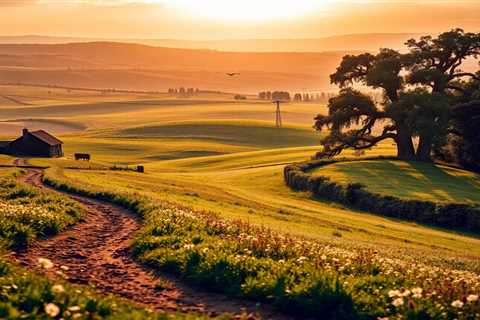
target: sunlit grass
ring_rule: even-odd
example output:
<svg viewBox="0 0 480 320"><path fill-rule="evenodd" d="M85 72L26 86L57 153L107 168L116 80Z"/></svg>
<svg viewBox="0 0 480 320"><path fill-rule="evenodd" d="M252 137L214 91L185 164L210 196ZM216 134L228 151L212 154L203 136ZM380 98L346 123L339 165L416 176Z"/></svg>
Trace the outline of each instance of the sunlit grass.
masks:
<svg viewBox="0 0 480 320"><path fill-rule="evenodd" d="M227 155L154 162L146 165L146 174L141 174L130 172L87 172L64 169L63 173L68 179L100 188L107 185L118 192L135 192L155 199L185 204L199 210L215 211L227 218L238 218L283 232L337 243L341 242L365 246L410 248L434 255L441 251L447 255L472 257L480 253L478 248L479 240L406 222L397 221L343 208L339 205L313 200L309 194L292 192L283 182L283 163L306 160L316 151L315 147L309 148L291 148L239 153ZM375 152L385 154L395 151L387 144Z"/></svg>
<svg viewBox="0 0 480 320"><path fill-rule="evenodd" d="M324 175L335 181L343 183L357 182L366 185L370 191L383 194L397 196L402 198L448 202L480 202L480 175L454 168L417 162L387 161L363 161L361 162L332 164L315 170L312 174Z"/></svg>
<svg viewBox="0 0 480 320"><path fill-rule="evenodd" d="M256 101L235 102L228 96L204 96L193 99L180 99L171 96L143 95L99 95L67 97L68 93L57 92L62 99L73 99L68 105L46 102L49 96L43 92L39 97L44 100L34 100L34 92L25 91L21 95L30 96L34 106L10 106L0 117L19 118L23 114L34 112L34 116L49 116L86 125L89 129L82 133L62 136L66 159L32 159L30 163L54 166L47 174L68 179L99 190L103 188L120 192L134 193L147 196L156 201L169 201L186 205L198 210L214 211L227 218L237 218L282 232L321 240L331 244L359 246L389 250L410 250L417 256L446 257L459 264L477 260L480 253L480 242L477 238L381 217L313 199L309 194L292 192L283 182L283 168L285 164L310 159L320 148L314 145L318 137L311 128L314 115L326 111L323 105L290 103L283 106L285 129L273 128L275 116L273 104ZM393 172L405 172L403 191L414 197L423 197L433 189L437 198L453 196L452 186L447 184L431 185L422 177L423 173L408 168L392 168ZM69 167L100 168L126 164L130 165L145 164L147 173L64 169ZM387 142L368 152L368 156L396 154L392 142ZM88 163L71 160L75 152L90 153L93 160ZM388 190L380 184L393 183L393 179L378 177L376 172L369 172L376 178L381 189ZM449 175L468 181L473 181L463 172L449 171ZM415 189L415 181L422 181L422 186Z"/></svg>

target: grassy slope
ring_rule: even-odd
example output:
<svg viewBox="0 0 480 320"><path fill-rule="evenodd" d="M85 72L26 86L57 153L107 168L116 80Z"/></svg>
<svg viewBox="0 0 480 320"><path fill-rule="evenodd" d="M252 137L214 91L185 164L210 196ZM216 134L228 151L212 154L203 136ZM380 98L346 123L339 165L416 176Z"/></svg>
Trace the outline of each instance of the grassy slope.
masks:
<svg viewBox="0 0 480 320"><path fill-rule="evenodd" d="M4 155L0 154L0 165L8 165L12 164L12 158L6 155Z"/></svg>
<svg viewBox="0 0 480 320"><path fill-rule="evenodd" d="M319 136L311 129L290 126L281 128L274 127L271 123L261 122L225 121L206 121L200 122L185 122L143 126L128 128L120 131L117 135L128 137L153 138L197 139L198 140L219 141L234 145L247 145L268 148L299 146L297 145L311 146L319 144Z"/></svg>
<svg viewBox="0 0 480 320"><path fill-rule="evenodd" d="M232 94L203 93L189 98L166 94L116 93L111 92L104 94L96 92L47 88L12 86L0 86L0 94L11 97L29 105L17 104L0 100L0 120L32 118L51 118L83 124L92 129L100 129L111 128L115 129L141 125L169 123L177 121L228 120L255 120L268 121L273 124L275 119L275 106L268 102L252 100L242 101L234 101ZM311 128L313 118L317 113L326 111L324 106L316 104L307 104L289 103L282 107L284 122L293 125L300 125Z"/></svg>
<svg viewBox="0 0 480 320"><path fill-rule="evenodd" d="M397 248L406 248L418 250L424 254L436 255L440 252L449 257L461 256L468 259L477 257L480 252L479 246L480 240L452 233L419 226L415 224L397 221L346 209L327 203L312 200L308 194L291 192L284 184L282 173L283 165L271 165L274 163L296 161L303 159L313 152L314 148L293 148L211 157L160 162L147 165L147 174L141 174L125 172L86 172L67 170L64 173L68 178L100 187L107 186L121 192L136 192L160 200L167 200L182 203L201 210L212 210L230 218L240 218L284 232L333 242L380 247L390 250ZM389 151L387 145L380 153L384 154Z"/></svg>
<svg viewBox="0 0 480 320"><path fill-rule="evenodd" d="M329 177L336 181L343 182L359 182L365 184L371 191L383 194L398 196L402 198L451 202L480 202L480 176L476 174L453 168L442 166L433 166L429 164L414 162L390 161L364 161L353 163L340 163L331 165L314 170L314 174L324 175Z"/></svg>
<svg viewBox="0 0 480 320"><path fill-rule="evenodd" d="M172 103L172 97L163 98L139 95L134 105L121 103L105 104L106 97L85 97L83 103L91 103L96 109L95 114L83 111L77 106L62 115L61 119L88 124L91 129L102 129L79 135L61 137L66 142L65 151L69 157L74 152L91 152L95 161L101 164L124 163L143 163L147 165L147 173L143 175L129 172L92 172L68 170L64 172L67 177L99 187L108 187L122 191L142 193L156 199L177 201L201 209L217 211L228 217L241 218L287 232L335 242L346 242L358 245L383 246L390 249L398 247L419 249L434 254L441 252L445 256L461 256L477 258L480 253L479 240L447 232L421 227L411 223L399 222L342 208L336 205L312 200L305 194L291 192L284 184L282 178L283 163L305 160L315 153L317 147L302 147L303 139L296 147L275 149L279 145L269 141L273 138L255 134L250 136L250 130L261 132L273 132L269 129L260 131L255 121L268 119L273 122L274 116L271 104L246 102L227 102L217 97L218 103L186 101ZM249 127L241 131L245 135L228 140L224 136L226 131L232 132L231 127L225 128L220 136L217 131L212 139L201 138L208 132L197 132L193 138L158 137L157 129L164 134L165 125L173 122L186 121L200 131L198 124L207 120L219 120L222 125L234 123L245 125L249 121ZM323 111L323 107L312 104L289 104L284 107L285 122L291 127L298 129L311 127L313 114ZM118 135L122 129L139 127L156 128L153 135L147 138L138 132L129 137ZM76 165L70 160L40 160L41 164L52 163L61 167ZM374 150L374 154L392 154L391 143L386 143ZM112 100L134 101L134 96L108 96ZM191 157L196 156L210 156L166 161L159 160Z"/></svg>

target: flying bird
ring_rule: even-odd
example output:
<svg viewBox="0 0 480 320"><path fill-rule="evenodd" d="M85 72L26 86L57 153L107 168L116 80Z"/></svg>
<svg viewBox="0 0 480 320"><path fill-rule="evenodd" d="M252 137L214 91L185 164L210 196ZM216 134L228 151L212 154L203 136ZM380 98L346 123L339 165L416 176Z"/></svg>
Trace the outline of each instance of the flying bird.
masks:
<svg viewBox="0 0 480 320"><path fill-rule="evenodd" d="M231 77L238 75L240 75L240 73L227 73L225 74Z"/></svg>

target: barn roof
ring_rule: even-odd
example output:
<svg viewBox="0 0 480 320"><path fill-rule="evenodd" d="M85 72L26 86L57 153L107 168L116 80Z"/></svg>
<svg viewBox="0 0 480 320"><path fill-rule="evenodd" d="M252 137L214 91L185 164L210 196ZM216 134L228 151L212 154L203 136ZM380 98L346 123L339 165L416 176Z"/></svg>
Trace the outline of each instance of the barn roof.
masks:
<svg viewBox="0 0 480 320"><path fill-rule="evenodd" d="M43 130L39 130L37 131L29 131L29 133L42 141L50 145L55 146L53 145L63 144L63 142L50 134Z"/></svg>

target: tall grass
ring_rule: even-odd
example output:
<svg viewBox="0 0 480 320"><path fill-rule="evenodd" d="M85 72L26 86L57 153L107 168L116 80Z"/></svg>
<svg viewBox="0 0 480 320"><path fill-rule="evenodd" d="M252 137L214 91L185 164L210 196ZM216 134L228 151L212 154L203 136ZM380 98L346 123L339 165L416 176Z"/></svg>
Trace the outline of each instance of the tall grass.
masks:
<svg viewBox="0 0 480 320"><path fill-rule="evenodd" d="M17 250L25 248L36 238L54 235L78 221L84 214L83 209L75 202L64 196L47 193L43 193L31 187L17 183L13 176L0 178L0 245L5 248L9 248Z"/></svg>
<svg viewBox="0 0 480 320"><path fill-rule="evenodd" d="M297 316L327 319L373 319L387 317L391 319L474 319L480 317L480 306L477 295L480 290L480 278L477 273L433 266L415 256L406 255L400 259L382 255L370 249L340 247L283 235L239 221L225 220L211 213L193 211L180 205L171 203L154 203L135 194L118 194L114 192L97 190L47 176L45 182L58 188L112 202L132 210L144 218L144 224L133 245L134 252L139 260L155 269L176 274L191 283L206 289L234 296L272 304L281 310Z"/></svg>
<svg viewBox="0 0 480 320"><path fill-rule="evenodd" d="M36 275L31 272L11 265L0 259L0 319L89 319L135 319L139 320L196 319L207 319L207 317L194 314L169 314L162 312L153 312L144 308L137 307L123 300L109 296L102 296L96 293L91 288L67 285L61 281L53 281L41 276ZM57 272L63 272L59 267ZM57 269L57 265L52 267Z"/></svg>

